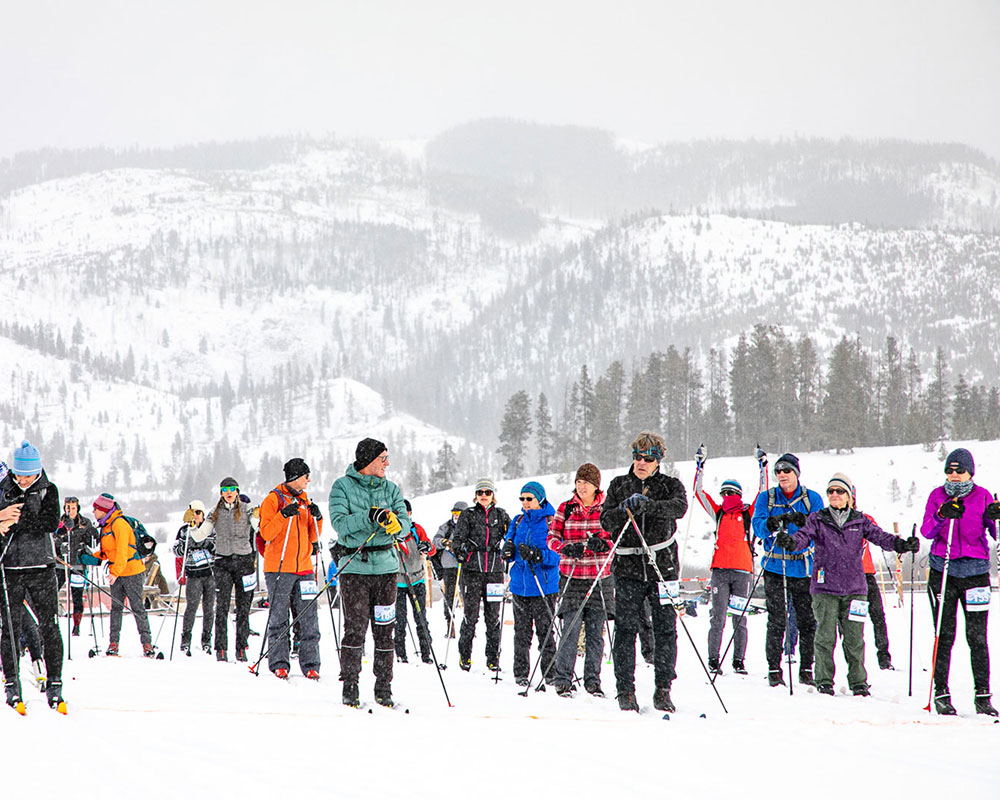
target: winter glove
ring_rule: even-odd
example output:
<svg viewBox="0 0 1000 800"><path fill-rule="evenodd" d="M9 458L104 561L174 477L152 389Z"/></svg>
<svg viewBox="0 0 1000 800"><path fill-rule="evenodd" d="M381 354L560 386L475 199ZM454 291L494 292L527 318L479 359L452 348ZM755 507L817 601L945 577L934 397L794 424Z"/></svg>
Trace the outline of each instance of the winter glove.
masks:
<svg viewBox="0 0 1000 800"><path fill-rule="evenodd" d="M796 543L793 537L784 531L779 531L775 538L776 543L785 550L794 552L797 548Z"/></svg>
<svg viewBox="0 0 1000 800"><path fill-rule="evenodd" d="M311 551L313 556L319 555L319 545L318 541L313 541Z"/></svg>
<svg viewBox="0 0 1000 800"><path fill-rule="evenodd" d="M941 517L947 519L958 519L962 517L965 511L963 501L959 498L953 498L940 506L938 513Z"/></svg>
<svg viewBox="0 0 1000 800"><path fill-rule="evenodd" d="M785 522L784 514L779 516L771 516L766 519L766 526L769 532L776 532L782 527Z"/></svg>
<svg viewBox="0 0 1000 800"><path fill-rule="evenodd" d="M426 555L430 552L431 548L431 543L423 540L418 540L417 547L419 552Z"/></svg>
<svg viewBox="0 0 1000 800"><path fill-rule="evenodd" d="M89 553L85 552L81 552L79 556L79 563L89 566L97 566L101 563L100 559Z"/></svg>
<svg viewBox="0 0 1000 800"><path fill-rule="evenodd" d="M184 513L182 518L184 523L189 525L194 522L195 518L195 512L189 507Z"/></svg>
<svg viewBox="0 0 1000 800"><path fill-rule="evenodd" d="M901 537L896 537L893 546L893 550L898 553L903 553L910 552L915 553L919 551L920 545L919 539L915 536L910 537L905 539Z"/></svg>
<svg viewBox="0 0 1000 800"><path fill-rule="evenodd" d="M789 525L793 525L800 527L806 523L806 515L799 511L792 511L785 514L786 523Z"/></svg>
<svg viewBox="0 0 1000 800"><path fill-rule="evenodd" d="M984 514L985 519L996 521L996 520L1000 520L1000 502L993 502L986 506Z"/></svg>
<svg viewBox="0 0 1000 800"><path fill-rule="evenodd" d="M370 521L382 527L386 527L388 523L388 514L390 513L388 509L372 506L367 514Z"/></svg>
<svg viewBox="0 0 1000 800"><path fill-rule="evenodd" d="M503 560L509 561L513 559L516 551L516 546L512 540L508 539L504 544L501 553Z"/></svg>
<svg viewBox="0 0 1000 800"><path fill-rule="evenodd" d="M532 546L526 543L523 543L519 545L518 551L522 559L527 562L537 564L542 562L542 552L540 548Z"/></svg>
<svg viewBox="0 0 1000 800"><path fill-rule="evenodd" d="M406 538L405 536L398 536L402 531L402 526L394 512L388 510L387 515L387 521L384 527L387 534L402 540Z"/></svg>
<svg viewBox="0 0 1000 800"><path fill-rule="evenodd" d="M586 548L596 554L607 552L611 548L607 540L598 536L591 536L587 541Z"/></svg>
<svg viewBox="0 0 1000 800"><path fill-rule="evenodd" d="M318 521L323 519L321 511L319 507L315 502L311 502L308 507L309 512L312 517Z"/></svg>
<svg viewBox="0 0 1000 800"><path fill-rule="evenodd" d="M700 469L704 464L707 460L707 451L703 442L699 447L695 454L696 464L696 468Z"/></svg>
<svg viewBox="0 0 1000 800"><path fill-rule="evenodd" d="M576 541L564 545L561 551L561 554L568 558L577 559L581 558L584 555L585 545L582 541Z"/></svg>
<svg viewBox="0 0 1000 800"><path fill-rule="evenodd" d="M250 497L248 495L244 494L239 494L239 498L244 504L249 505L250 505L251 501Z"/></svg>
<svg viewBox="0 0 1000 800"><path fill-rule="evenodd" d="M281 509L281 513L284 517L289 518L293 517L297 515L300 507L297 501L288 504Z"/></svg>
<svg viewBox="0 0 1000 800"><path fill-rule="evenodd" d="M759 463L762 468L766 468L768 463L767 461L766 452L762 449L761 449L758 444L755 455Z"/></svg>
<svg viewBox="0 0 1000 800"><path fill-rule="evenodd" d="M620 506L620 509L624 511L631 511L634 516L643 515L646 508L651 501L648 497L638 493L634 493L630 497L626 498Z"/></svg>

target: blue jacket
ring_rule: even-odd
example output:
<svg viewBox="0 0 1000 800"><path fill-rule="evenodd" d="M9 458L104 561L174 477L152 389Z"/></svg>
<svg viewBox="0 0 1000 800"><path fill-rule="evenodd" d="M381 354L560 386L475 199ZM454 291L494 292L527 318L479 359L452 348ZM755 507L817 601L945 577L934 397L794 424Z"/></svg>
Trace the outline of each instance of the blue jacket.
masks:
<svg viewBox="0 0 1000 800"><path fill-rule="evenodd" d="M558 568L561 558L559 554L548 548L548 537L549 519L555 515L555 510L547 500L541 508L526 511L514 518L511 523L505 538L514 542L516 548L525 543L541 549L543 557L542 564L533 564L534 576L528 564L521 557L519 551L515 548L515 554L510 571L510 590L512 594L522 596L540 596L539 584L544 595L554 594L559 592L559 579Z"/></svg>
<svg viewBox="0 0 1000 800"><path fill-rule="evenodd" d="M775 534L766 529L766 519L770 516L780 516L792 511L799 511L808 517L810 513L818 511L824 507L823 499L816 491L809 490L800 483L792 497L787 499L779 487L774 487L758 495L753 509L752 526L754 535L764 541L764 551L761 557L762 567L765 571L796 578L811 577L813 562L813 544L811 538L805 548L789 553L775 543ZM791 524L786 531L793 535L799 528ZM805 499L804 494L808 497L808 507Z"/></svg>

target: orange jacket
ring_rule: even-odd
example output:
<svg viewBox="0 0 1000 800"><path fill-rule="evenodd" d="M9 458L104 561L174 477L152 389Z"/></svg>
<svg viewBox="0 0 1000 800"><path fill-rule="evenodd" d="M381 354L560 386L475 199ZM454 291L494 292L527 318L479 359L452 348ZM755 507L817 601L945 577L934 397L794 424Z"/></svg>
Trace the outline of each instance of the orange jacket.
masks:
<svg viewBox="0 0 1000 800"><path fill-rule="evenodd" d="M117 577L124 577L144 573L145 565L141 558L136 558L135 535L131 525L123 518L120 509L115 509L108 521L101 529L100 545L94 556L110 562L110 573Z"/></svg>
<svg viewBox="0 0 1000 800"><path fill-rule="evenodd" d="M312 543L318 541L323 521L314 520L308 511L309 499L304 491L296 497L289 492L285 484L280 484L266 496L260 506L260 536L265 540L264 561L264 571L298 574L311 574L314 570L312 559ZM298 513L292 517L285 517L280 512L281 508L295 501L299 503Z"/></svg>

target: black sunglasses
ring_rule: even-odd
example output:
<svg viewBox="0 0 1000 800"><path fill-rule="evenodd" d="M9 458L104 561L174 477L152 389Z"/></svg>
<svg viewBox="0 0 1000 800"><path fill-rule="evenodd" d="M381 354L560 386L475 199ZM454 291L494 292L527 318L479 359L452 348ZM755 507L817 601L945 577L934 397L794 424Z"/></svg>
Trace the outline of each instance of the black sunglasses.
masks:
<svg viewBox="0 0 1000 800"><path fill-rule="evenodd" d="M635 461L642 461L646 463L654 463L658 460L654 456L646 455L634 454L633 459Z"/></svg>
<svg viewBox="0 0 1000 800"><path fill-rule="evenodd" d="M963 468L947 467L944 471L946 475L965 473L967 470Z"/></svg>
<svg viewBox="0 0 1000 800"><path fill-rule="evenodd" d="M493 490L476 490L476 495L479 496L489 496L493 494Z"/></svg>
<svg viewBox="0 0 1000 800"><path fill-rule="evenodd" d="M846 489L835 487L828 488L826 493L829 495L833 494L838 495L845 495L848 493Z"/></svg>
<svg viewBox="0 0 1000 800"><path fill-rule="evenodd" d="M535 499L537 499L532 495L528 495L530 496L523 496L519 497L520 502L529 502Z"/></svg>
<svg viewBox="0 0 1000 800"><path fill-rule="evenodd" d="M730 489L726 489L719 492L722 497L729 496L740 495L740 493L734 490Z"/></svg>
<svg viewBox="0 0 1000 800"><path fill-rule="evenodd" d="M788 467L781 468L775 469L775 474L787 474L795 472L792 468Z"/></svg>

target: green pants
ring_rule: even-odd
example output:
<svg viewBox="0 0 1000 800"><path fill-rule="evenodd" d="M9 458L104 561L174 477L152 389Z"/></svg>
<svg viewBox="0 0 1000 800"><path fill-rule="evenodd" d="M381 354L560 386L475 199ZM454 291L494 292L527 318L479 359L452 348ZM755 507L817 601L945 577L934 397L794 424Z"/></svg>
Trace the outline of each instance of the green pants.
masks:
<svg viewBox="0 0 1000 800"><path fill-rule="evenodd" d="M814 678L817 686L825 684L832 686L835 672L833 652L835 647L838 625L843 641L843 648L848 667L848 683L851 688L867 685L867 674L864 664L864 627L862 621L851 621L847 618L852 600L866 600L866 595L839 596L826 594L813 594L812 607L816 622L814 657Z"/></svg>

